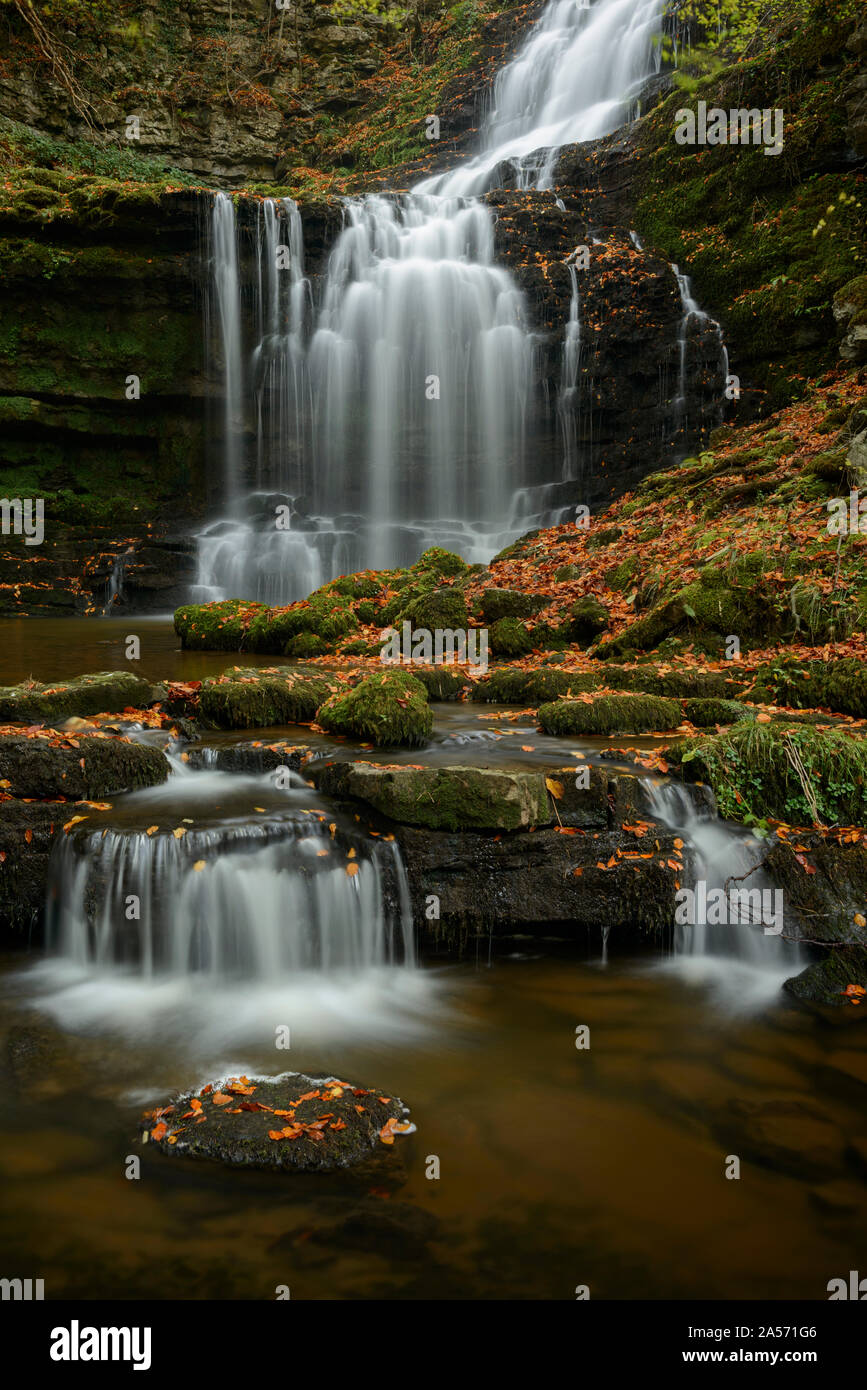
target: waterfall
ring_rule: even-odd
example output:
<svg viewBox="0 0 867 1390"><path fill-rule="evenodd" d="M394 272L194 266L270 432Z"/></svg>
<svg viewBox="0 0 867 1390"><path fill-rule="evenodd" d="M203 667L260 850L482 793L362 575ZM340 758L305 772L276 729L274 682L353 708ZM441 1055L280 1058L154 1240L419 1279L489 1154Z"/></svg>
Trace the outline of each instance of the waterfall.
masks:
<svg viewBox="0 0 867 1390"><path fill-rule="evenodd" d="M496 264L494 214L477 197L501 182L505 165L519 187L545 189L551 185L558 150L565 143L599 138L631 118L641 85L658 70L662 0L551 0L511 62L497 76L478 155L400 195L373 194L345 200L344 222L314 296L305 273L301 218L292 199L264 199L255 231L252 342L242 349L237 238L232 200L217 194L212 217L213 272L225 387L227 514L200 534L197 599L239 596L278 605L305 596L338 572L407 565L431 544L459 551L469 563L483 562L531 525L556 524L567 499L531 470L529 441L537 418L550 418L536 385L537 343L522 292L510 271ZM560 483L581 477L575 408L581 373L580 305L576 267L570 264L571 299L562 352L562 380L556 405L563 451ZM686 337L696 312L684 303L676 416L685 423ZM256 437L255 457L242 457L241 398Z"/></svg>
<svg viewBox="0 0 867 1390"><path fill-rule="evenodd" d="M724 379L728 376L728 354L723 339L722 329L718 322L703 311L693 296L689 277L681 272L676 264L672 264L671 268L676 280L681 302L681 318L678 335L678 376L677 393L672 403L676 425L683 432L687 427L687 405L688 345L692 336L706 332L713 337L718 367Z"/></svg>
<svg viewBox="0 0 867 1390"><path fill-rule="evenodd" d="M498 166L510 163L521 187L549 188L558 150L564 145L602 137L630 119L635 98L646 80L660 69L660 50L654 41L662 25L663 0L601 0L592 6L585 0L552 0L512 60L495 78L492 107L482 130L482 153L453 170L420 184L422 191L476 196L492 186Z"/></svg>
<svg viewBox="0 0 867 1390"><path fill-rule="evenodd" d="M567 322L562 353L561 380L558 409L563 437L563 482L576 478L577 460L578 418L577 406L581 353L580 302L577 269L571 257L568 265L571 289L569 318Z"/></svg>
<svg viewBox="0 0 867 1390"><path fill-rule="evenodd" d="M215 198L212 216L212 244L213 290L223 356L224 432L224 499L231 504L240 481L240 425L242 410L241 331L241 311L238 258L234 204L226 194L218 193Z"/></svg>
<svg viewBox="0 0 867 1390"><path fill-rule="evenodd" d="M760 1002L777 990L784 979L803 966L797 940L797 924L775 916L784 906L781 890L775 889L760 868L764 853L762 844L751 835L719 819L713 806L699 805L689 791L677 783L647 779L641 783L650 815L680 835L685 843L682 887L692 892L698 910L685 913L696 920L675 924L673 967L696 979L711 979L731 1003ZM710 901L730 900L732 891L751 894L733 911L714 912L702 906ZM783 926L779 934L767 933L765 927Z"/></svg>
<svg viewBox="0 0 867 1390"><path fill-rule="evenodd" d="M122 827L62 836L51 859L48 946L67 961L95 973L122 967L137 977L268 983L310 972L355 974L394 964L414 966L414 938L404 869L394 841L379 843L339 825L328 813L297 806L311 795L297 777L298 791L283 794L289 809L262 806L255 820L208 817L203 804L246 796L274 800L269 777L247 778L220 772L175 773L167 790L131 795L126 804L154 811L175 797L198 811L192 827ZM387 906L386 881L397 908Z"/></svg>

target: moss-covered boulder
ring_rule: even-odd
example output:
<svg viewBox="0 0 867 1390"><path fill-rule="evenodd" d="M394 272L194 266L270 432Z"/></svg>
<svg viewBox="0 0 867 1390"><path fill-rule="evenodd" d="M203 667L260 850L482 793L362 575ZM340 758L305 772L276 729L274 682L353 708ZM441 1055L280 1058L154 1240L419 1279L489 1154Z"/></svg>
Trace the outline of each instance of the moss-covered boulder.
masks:
<svg viewBox="0 0 867 1390"><path fill-rule="evenodd" d="M407 1121L408 1108L389 1092L334 1078L323 1080L292 1073L274 1080L234 1076L187 1092L143 1114L139 1127L140 1140L172 1157L189 1157L216 1160L234 1166L309 1171L322 1171L353 1167L373 1159L388 1163L398 1140L415 1128Z"/></svg>
<svg viewBox="0 0 867 1390"><path fill-rule="evenodd" d="M481 615L484 622L490 626L502 619L511 618L526 619L535 616L545 604L546 600L538 596L507 588L488 588L481 595Z"/></svg>
<svg viewBox="0 0 867 1390"><path fill-rule="evenodd" d="M413 664L412 675L425 686L430 701L448 701L458 699L469 684L469 680L462 671L446 665L428 666Z"/></svg>
<svg viewBox="0 0 867 1390"><path fill-rule="evenodd" d="M34 736L0 734L0 786L13 797L46 799L95 800L126 791L160 784L168 778L169 764L160 750L116 736L98 733L69 735L50 729L44 729Z"/></svg>
<svg viewBox="0 0 867 1390"><path fill-rule="evenodd" d="M214 603L185 605L176 610L174 617L174 627L183 649L239 651L245 644L248 625L254 619L268 612L267 605L234 599Z"/></svg>
<svg viewBox="0 0 867 1390"><path fill-rule="evenodd" d="M285 655L297 659L305 659L317 657L327 653L330 649L329 643L324 640L313 632L302 632L289 639L285 647ZM366 649L367 643L362 641L354 644L356 648ZM348 647L343 647L341 651L346 652ZM353 646L351 642L348 646Z"/></svg>
<svg viewBox="0 0 867 1390"><path fill-rule="evenodd" d="M399 615L400 621L409 621L415 629L423 629L432 633L438 630L465 630L468 622L468 612L465 597L461 589L453 586L442 586L420 594L401 609Z"/></svg>
<svg viewBox="0 0 867 1390"><path fill-rule="evenodd" d="M411 568L414 572L423 573L430 573L440 577L451 577L467 574L469 567L466 562L457 553L449 551L442 547L431 547L421 554L419 559Z"/></svg>
<svg viewBox="0 0 867 1390"><path fill-rule="evenodd" d="M595 687L596 677L553 669L524 670L504 667L493 671L473 684L472 697L474 702L535 706L571 692L578 693Z"/></svg>
<svg viewBox="0 0 867 1390"><path fill-rule="evenodd" d="M529 654L537 645L532 631L526 624L516 617L504 617L497 620L489 630L490 653L497 659L511 659Z"/></svg>
<svg viewBox="0 0 867 1390"><path fill-rule="evenodd" d="M619 634L600 643L594 654L600 659L618 658L631 652L652 651L669 638L679 637L712 654L722 654L726 636L738 634L743 651L781 633L783 620L775 605L775 595L767 591L762 582L762 556L749 556L737 565L727 567L707 565L695 581L658 605Z"/></svg>
<svg viewBox="0 0 867 1390"><path fill-rule="evenodd" d="M592 595L584 595L571 606L568 616L560 626L560 632L571 642L584 646L590 645L609 625L609 612L602 603Z"/></svg>
<svg viewBox="0 0 867 1390"><path fill-rule="evenodd" d="M542 705L538 712L539 724L546 733L558 735L582 735L635 734L676 728L682 721L681 708L677 702L658 697L641 695L608 695L586 700L564 699Z"/></svg>
<svg viewBox="0 0 867 1390"><path fill-rule="evenodd" d="M130 671L112 671L83 675L70 680L50 683L24 682L17 686L0 688L0 722L45 722L58 723L72 716L86 716L103 713L119 713L128 708L137 708L147 705L151 698L151 684Z"/></svg>
<svg viewBox="0 0 867 1390"><path fill-rule="evenodd" d="M236 667L224 672L220 677L202 682L199 700L200 717L206 722L220 728L254 728L313 721L321 704L335 691L335 684L322 678L304 676L288 668L244 668Z"/></svg>
<svg viewBox="0 0 867 1390"><path fill-rule="evenodd" d="M396 822L439 830L510 831L551 823L555 817L552 800L541 773L511 773L468 767L385 767L369 763L330 764L313 772L318 788L327 794L361 800Z"/></svg>
<svg viewBox="0 0 867 1390"><path fill-rule="evenodd" d="M867 741L839 730L820 730L807 725L784 725L753 721L738 723L720 734L699 736L679 742L667 751L668 762L680 767L686 780L707 782L714 791L721 815L732 820L775 818L796 825L826 824L867 825Z"/></svg>
<svg viewBox="0 0 867 1390"><path fill-rule="evenodd" d="M746 692L747 698L755 702L782 705L797 709L827 709L861 718L867 716L867 664L855 658L846 658L834 661L794 661L783 659L761 665L756 670L752 686Z"/></svg>
<svg viewBox="0 0 867 1390"><path fill-rule="evenodd" d="M737 701L724 699L695 698L685 700L684 711L686 719L696 727L709 728L718 725L729 725L755 717L755 712L750 710L749 707Z"/></svg>
<svg viewBox="0 0 867 1390"><path fill-rule="evenodd" d="M332 696L318 711L318 723L329 732L371 742L378 746L419 746L429 741L433 726L433 718L428 703L426 685L405 671L386 670L363 679L355 688Z"/></svg>

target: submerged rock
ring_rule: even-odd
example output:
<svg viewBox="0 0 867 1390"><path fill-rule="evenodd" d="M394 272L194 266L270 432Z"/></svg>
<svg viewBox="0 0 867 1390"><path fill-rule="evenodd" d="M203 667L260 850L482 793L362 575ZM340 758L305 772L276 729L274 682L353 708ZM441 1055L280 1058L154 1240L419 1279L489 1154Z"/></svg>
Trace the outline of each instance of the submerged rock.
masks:
<svg viewBox="0 0 867 1390"><path fill-rule="evenodd" d="M128 671L111 671L83 675L67 681L52 683L25 682L13 687L0 687L0 722L61 721L69 717L115 712L148 704L151 698L151 683Z"/></svg>
<svg viewBox="0 0 867 1390"><path fill-rule="evenodd" d="M302 1074L289 1074L273 1080L232 1078L183 1095L143 1116L139 1129L142 1142L154 1144L164 1153L216 1160L230 1165L302 1171L323 1171L352 1167L375 1158L386 1162L398 1141L416 1128L407 1121L408 1107L390 1094L333 1078L318 1080Z"/></svg>

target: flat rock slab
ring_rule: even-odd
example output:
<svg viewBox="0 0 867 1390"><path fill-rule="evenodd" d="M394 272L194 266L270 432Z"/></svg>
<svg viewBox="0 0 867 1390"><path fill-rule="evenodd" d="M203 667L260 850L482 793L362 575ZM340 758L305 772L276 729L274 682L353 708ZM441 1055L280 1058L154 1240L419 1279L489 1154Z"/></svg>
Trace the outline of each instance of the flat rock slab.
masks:
<svg viewBox="0 0 867 1390"><path fill-rule="evenodd" d="M461 766L430 768L357 762L325 765L313 773L318 789L327 794L360 799L398 823L442 830L519 830L555 821L554 805L543 774L502 771Z"/></svg>
<svg viewBox="0 0 867 1390"><path fill-rule="evenodd" d="M56 722L72 716L85 716L103 713L118 713L128 708L136 708L149 704L152 692L151 684L128 670L88 674L53 684L26 682L14 687L0 687L0 722L13 721L25 722L48 721Z"/></svg>
<svg viewBox="0 0 867 1390"><path fill-rule="evenodd" d="M387 1092L332 1078L322 1080L299 1074L289 1074L273 1080L231 1078L183 1095L143 1116L139 1129L142 1142L156 1145L163 1153L208 1159L235 1166L302 1171L325 1171L354 1167L379 1156L384 1162L404 1136L415 1128L407 1120L409 1111L402 1101Z"/></svg>

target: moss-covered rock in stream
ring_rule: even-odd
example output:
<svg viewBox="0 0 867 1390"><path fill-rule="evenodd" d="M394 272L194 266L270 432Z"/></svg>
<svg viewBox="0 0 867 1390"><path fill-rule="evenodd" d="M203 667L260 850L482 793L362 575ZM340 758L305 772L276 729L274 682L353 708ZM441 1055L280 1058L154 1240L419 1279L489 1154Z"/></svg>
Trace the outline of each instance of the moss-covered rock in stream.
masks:
<svg viewBox="0 0 867 1390"><path fill-rule="evenodd" d="M504 667L473 683L473 701L534 706L559 697L609 689L664 696L671 699L694 698L724 699L739 692L745 682L724 672L698 670L684 667L678 670L658 670L652 666L619 667L601 664L588 670L570 672L555 668L528 670Z"/></svg>
<svg viewBox="0 0 867 1390"><path fill-rule="evenodd" d="M223 673L220 677L203 681L200 692L199 705L201 719L218 728L254 728L313 721L321 705L335 689L335 685L324 678L304 675L288 668L255 669L234 667Z"/></svg>
<svg viewBox="0 0 867 1390"><path fill-rule="evenodd" d="M542 705L538 712L539 724L546 733L558 735L635 734L676 728L682 721L681 707L677 702L658 697L634 694L598 696L590 700L573 700L565 699Z"/></svg>
<svg viewBox="0 0 867 1390"><path fill-rule="evenodd" d="M238 651L244 646L248 623L253 617L268 611L266 605L258 603L248 603L235 599L211 603L184 605L176 610L174 616L174 629L181 641L182 648L188 650L215 650Z"/></svg>
<svg viewBox="0 0 867 1390"><path fill-rule="evenodd" d="M739 701L722 699L696 698L686 700L684 706L685 718L698 728L709 728L718 725L729 725L755 717L755 713Z"/></svg>
<svg viewBox="0 0 867 1390"><path fill-rule="evenodd" d="M389 1092L331 1078L323 1081L301 1074L288 1074L276 1079L230 1078L186 1093L144 1114L139 1126L140 1140L168 1155L214 1160L235 1166L303 1171L327 1171L355 1166L374 1159L391 1167L395 1143L413 1128L407 1120L408 1108Z"/></svg>
<svg viewBox="0 0 867 1390"><path fill-rule="evenodd" d="M69 717L120 712L127 708L140 708L151 701L151 684L129 671L111 671L88 674L55 683L24 682L17 686L0 688L0 722L61 722Z"/></svg>
<svg viewBox="0 0 867 1390"><path fill-rule="evenodd" d="M542 773L511 773L463 766L442 768L386 767L360 762L326 765L312 774L320 790L329 795L359 799L398 823L450 831L465 830L510 831L548 824L554 820L553 804Z"/></svg>
<svg viewBox="0 0 867 1390"><path fill-rule="evenodd" d="M0 783L14 798L65 798L69 800L96 800L126 791L160 784L168 778L169 764L159 749L114 736L95 734L66 735L61 731L43 730L36 736L0 734Z"/></svg>
<svg viewBox="0 0 867 1390"><path fill-rule="evenodd" d="M386 670L363 679L354 689L334 695L318 710L318 723L329 732L371 742L378 746L418 746L427 742L432 734L433 718L428 703L426 685L405 671Z"/></svg>
<svg viewBox="0 0 867 1390"><path fill-rule="evenodd" d="M680 768L686 780L707 782L715 793L721 816L734 820L761 820L771 817L796 825L826 824L859 825L867 824L867 741L840 730L818 730L808 725L788 726L774 723L742 722L719 734L686 739L671 747L666 755L670 765Z"/></svg>
<svg viewBox="0 0 867 1390"><path fill-rule="evenodd" d="M413 664L411 674L423 684L431 701L448 701L458 699L469 683L468 679L460 669L454 669L447 665L429 666Z"/></svg>
<svg viewBox="0 0 867 1390"><path fill-rule="evenodd" d="M232 600L182 606L174 614L174 626L184 649L238 651L275 655L318 655L333 649L339 640L359 627L349 598L328 585L296 604L281 608L272 608L260 603ZM297 643L302 636L309 640Z"/></svg>
<svg viewBox="0 0 867 1390"><path fill-rule="evenodd" d="M763 664L756 669L752 686L744 693L754 702L788 706L797 709L827 709L859 718L867 717L867 664L855 658L826 661L800 661L781 658L777 661Z"/></svg>

